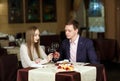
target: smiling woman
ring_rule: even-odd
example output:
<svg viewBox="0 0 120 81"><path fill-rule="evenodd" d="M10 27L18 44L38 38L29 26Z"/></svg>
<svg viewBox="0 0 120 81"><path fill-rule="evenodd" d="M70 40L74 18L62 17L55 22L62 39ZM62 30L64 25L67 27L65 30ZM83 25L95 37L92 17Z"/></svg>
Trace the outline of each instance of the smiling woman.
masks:
<svg viewBox="0 0 120 81"><path fill-rule="evenodd" d="M20 49L20 56L22 65L24 68L29 67L40 67L41 65L42 64L47 63L51 61L53 56L51 52L47 57L47 55L40 45L40 39L39 35L40 35L39 29L35 26L33 26L29 28L26 32L26 43L21 44Z"/></svg>

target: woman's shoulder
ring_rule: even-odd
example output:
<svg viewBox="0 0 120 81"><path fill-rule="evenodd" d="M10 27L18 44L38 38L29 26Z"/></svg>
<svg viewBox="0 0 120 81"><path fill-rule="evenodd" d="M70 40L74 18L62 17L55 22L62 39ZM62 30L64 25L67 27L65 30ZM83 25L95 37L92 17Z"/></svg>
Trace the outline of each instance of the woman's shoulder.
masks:
<svg viewBox="0 0 120 81"><path fill-rule="evenodd" d="M20 52L22 52L22 53L19 54L23 54L23 52L25 52L27 49L27 47L25 43L22 43L20 46Z"/></svg>
<svg viewBox="0 0 120 81"><path fill-rule="evenodd" d="M26 44L27 43L22 43L20 46L20 48L25 47L27 47Z"/></svg>
<svg viewBox="0 0 120 81"><path fill-rule="evenodd" d="M40 49L41 49L45 50L45 46L43 45L39 45Z"/></svg>

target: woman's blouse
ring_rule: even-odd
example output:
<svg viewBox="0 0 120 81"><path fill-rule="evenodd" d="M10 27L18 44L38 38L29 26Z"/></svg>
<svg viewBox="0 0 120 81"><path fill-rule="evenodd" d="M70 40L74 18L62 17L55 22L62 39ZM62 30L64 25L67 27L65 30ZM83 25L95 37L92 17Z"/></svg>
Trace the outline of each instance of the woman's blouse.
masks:
<svg viewBox="0 0 120 81"><path fill-rule="evenodd" d="M22 45L21 43L20 50L20 55L21 61L23 68L30 67L39 67L40 65L48 62L46 53L44 51L41 47L40 45L39 49L40 47L39 51L40 49L40 58L41 56L40 60L41 59L40 63L37 64L34 60L37 59L38 59L38 58L35 48L32 54L33 60L33 61L31 60L28 54L28 49L25 43L23 43Z"/></svg>

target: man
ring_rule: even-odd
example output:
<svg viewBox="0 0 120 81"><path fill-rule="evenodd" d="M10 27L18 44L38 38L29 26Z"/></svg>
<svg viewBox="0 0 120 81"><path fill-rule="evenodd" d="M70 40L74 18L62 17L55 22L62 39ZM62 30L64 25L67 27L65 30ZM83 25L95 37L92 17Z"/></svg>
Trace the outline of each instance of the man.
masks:
<svg viewBox="0 0 120 81"><path fill-rule="evenodd" d="M80 35L78 33L78 28L79 24L78 22L74 20L70 20L65 26L65 34L67 39L63 40L61 45L60 47L59 54L61 54L57 56L61 56L59 58L59 60L67 59L71 62L88 62L94 64L99 64L99 62L97 58L97 57L93 44L92 40L82 37L80 37Z"/></svg>

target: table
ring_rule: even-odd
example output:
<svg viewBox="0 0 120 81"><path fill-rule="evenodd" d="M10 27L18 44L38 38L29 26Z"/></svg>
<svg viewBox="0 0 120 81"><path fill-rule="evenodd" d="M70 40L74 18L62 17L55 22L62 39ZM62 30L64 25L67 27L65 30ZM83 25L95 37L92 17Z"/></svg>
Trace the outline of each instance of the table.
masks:
<svg viewBox="0 0 120 81"><path fill-rule="evenodd" d="M60 77L60 75L62 78L62 75L61 75L58 73L60 71L57 70L57 66L53 63L49 63L45 65L47 66L43 68L39 68L35 69L29 71L28 80L29 81L40 81L38 80L43 81L57 81L54 79L58 76ZM74 70L79 73L80 73L81 79L81 81L95 81L96 79L96 67L92 66L83 66L87 64L86 63L82 63L78 62L80 63L76 62L78 63L73 63L74 67ZM62 79L60 78L58 79L57 80L58 81L60 81ZM66 73L65 71L64 74L69 74L68 72ZM64 75L65 77L69 77L66 75L66 76ZM59 74L57 75L56 76L57 73ZM69 72L71 72L70 70ZM47 75L47 79L46 77ZM63 71L62 72L63 74Z"/></svg>
<svg viewBox="0 0 120 81"><path fill-rule="evenodd" d="M7 49L8 54L16 54L19 62L20 60L20 47L16 47L12 46L14 47L10 46L12 47L5 47L5 49Z"/></svg>
<svg viewBox="0 0 120 81"><path fill-rule="evenodd" d="M80 76L79 78L79 73L77 72L66 73L62 72L64 73L60 72L62 73L57 73L56 76L56 80L54 81L62 81L60 80L64 81L68 81L66 80L73 81L82 81L80 80L81 78ZM97 68L96 81L106 81L106 78L104 66L101 64L97 65L93 64L89 64L85 66L95 66ZM33 69L35 68L22 68L24 69L19 69L17 73L17 81L28 81L28 74L29 70ZM67 76L67 77L66 78L66 76ZM59 77L59 78L58 79L58 77ZM61 79L61 77L62 77L62 78Z"/></svg>

